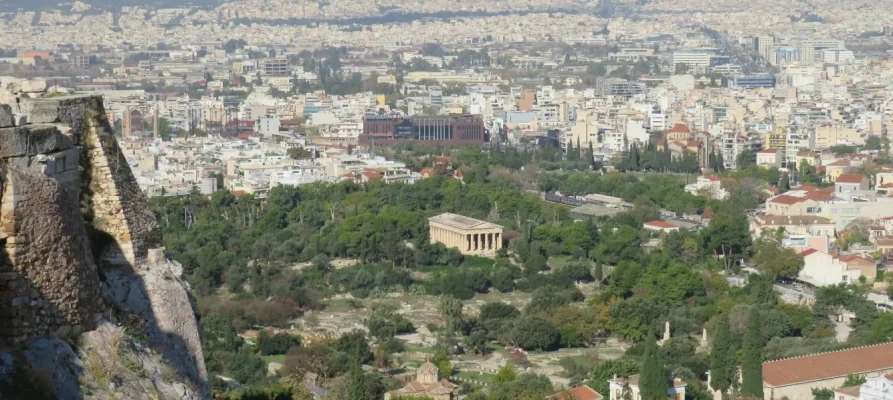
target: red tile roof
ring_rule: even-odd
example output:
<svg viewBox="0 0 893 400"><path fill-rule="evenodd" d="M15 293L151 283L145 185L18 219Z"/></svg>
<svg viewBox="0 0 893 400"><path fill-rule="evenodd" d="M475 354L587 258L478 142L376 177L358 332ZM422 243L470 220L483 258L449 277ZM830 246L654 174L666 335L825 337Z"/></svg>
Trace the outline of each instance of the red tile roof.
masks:
<svg viewBox="0 0 893 400"><path fill-rule="evenodd" d="M825 165L828 166L841 167L845 167L850 166L850 161L846 160L838 160L836 161Z"/></svg>
<svg viewBox="0 0 893 400"><path fill-rule="evenodd" d="M849 374L864 374L876 371L893 369L893 342L855 348L767 362L763 362L763 381L771 387L782 387L800 383L821 381L845 376Z"/></svg>
<svg viewBox="0 0 893 400"><path fill-rule="evenodd" d="M555 393L549 396L550 399L561 400L565 400L565 395L569 393L569 399L580 400L597 400L602 399L603 396L588 386L586 385L581 385L561 392Z"/></svg>
<svg viewBox="0 0 893 400"><path fill-rule="evenodd" d="M672 133L690 133L690 129L686 124L680 123L676 123L670 131Z"/></svg>
<svg viewBox="0 0 893 400"><path fill-rule="evenodd" d="M677 226L659 220L655 220L655 221L646 222L644 225L663 229L667 229L678 228Z"/></svg>
<svg viewBox="0 0 893 400"><path fill-rule="evenodd" d="M836 180L837 183L861 183L864 179L863 175L859 174L841 174Z"/></svg>
<svg viewBox="0 0 893 400"><path fill-rule="evenodd" d="M798 254L798 255L802 257L806 257L810 255L818 252L817 250L810 248Z"/></svg>
<svg viewBox="0 0 893 400"><path fill-rule="evenodd" d="M773 198L769 200L769 202L790 205L805 201L805 198L792 196L783 194Z"/></svg>
<svg viewBox="0 0 893 400"><path fill-rule="evenodd" d="M854 262L869 263L873 263L872 261L855 255L846 255L842 256L837 257L840 261L849 263Z"/></svg>

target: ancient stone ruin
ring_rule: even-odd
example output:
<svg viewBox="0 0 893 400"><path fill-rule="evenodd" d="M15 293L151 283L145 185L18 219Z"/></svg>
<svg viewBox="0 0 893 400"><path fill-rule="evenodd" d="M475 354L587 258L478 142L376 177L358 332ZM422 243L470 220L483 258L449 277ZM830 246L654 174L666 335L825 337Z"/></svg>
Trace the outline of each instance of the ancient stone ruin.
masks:
<svg viewBox="0 0 893 400"><path fill-rule="evenodd" d="M115 139L100 97L88 95L46 96L43 82L0 78L0 121L0 290L0 355L5 349L28 348L38 340L50 339L71 341L105 324L110 325L103 330L114 334L116 325L130 324L137 327L148 340L148 346L168 362L188 385L171 391L189 398L205 398L209 395L196 318L179 265L165 257L156 221ZM0 356L0 377L3 372L3 360Z"/></svg>

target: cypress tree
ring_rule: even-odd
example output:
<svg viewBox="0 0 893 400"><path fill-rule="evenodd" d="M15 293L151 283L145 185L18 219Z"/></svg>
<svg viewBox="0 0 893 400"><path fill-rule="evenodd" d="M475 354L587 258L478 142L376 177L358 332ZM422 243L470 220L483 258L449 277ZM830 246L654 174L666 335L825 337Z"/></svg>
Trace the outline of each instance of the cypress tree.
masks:
<svg viewBox="0 0 893 400"><path fill-rule="evenodd" d="M594 277L597 282L601 283L603 279L603 269L602 264L600 260L597 260L596 263Z"/></svg>
<svg viewBox="0 0 893 400"><path fill-rule="evenodd" d="M575 153L574 146L572 141L569 141L567 145L565 157L567 161L571 161L573 160L573 156Z"/></svg>
<svg viewBox="0 0 893 400"><path fill-rule="evenodd" d="M348 400L366 400L368 397L366 391L365 378L364 373L359 363L354 363L350 370L348 393Z"/></svg>
<svg viewBox="0 0 893 400"><path fill-rule="evenodd" d="M642 364L640 368L639 381L640 393L642 400L666 400L668 386L667 377L657 346L655 337L653 333L649 333L646 339Z"/></svg>
<svg viewBox="0 0 893 400"><path fill-rule="evenodd" d="M735 374L736 365L731 352L732 347L728 316L727 314L720 315L710 355L710 385L712 389L720 391L724 393L731 387Z"/></svg>
<svg viewBox="0 0 893 400"><path fill-rule="evenodd" d="M742 384L741 393L754 396L760 399L763 398L762 361L762 340L760 332L760 314L758 308L753 306L749 312L743 347L742 371Z"/></svg>
<svg viewBox="0 0 893 400"><path fill-rule="evenodd" d="M589 144L589 149L588 153L590 160L590 165L593 169L595 166L595 159L592 142L590 139Z"/></svg>
<svg viewBox="0 0 893 400"><path fill-rule="evenodd" d="M779 190L779 194L784 193L790 190L790 180L788 174L782 174L779 180L779 184L778 188Z"/></svg>

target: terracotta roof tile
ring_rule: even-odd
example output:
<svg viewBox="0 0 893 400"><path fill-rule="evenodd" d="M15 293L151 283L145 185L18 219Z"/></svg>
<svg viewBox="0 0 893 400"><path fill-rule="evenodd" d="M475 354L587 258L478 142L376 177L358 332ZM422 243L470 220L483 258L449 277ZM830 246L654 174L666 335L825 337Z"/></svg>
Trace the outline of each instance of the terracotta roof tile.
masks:
<svg viewBox="0 0 893 400"><path fill-rule="evenodd" d="M860 174L841 174L836 180L837 183L861 183L865 177Z"/></svg>
<svg viewBox="0 0 893 400"><path fill-rule="evenodd" d="M666 229L679 228L676 226L663 221L657 220L653 221L647 222L643 225L664 229Z"/></svg>
<svg viewBox="0 0 893 400"><path fill-rule="evenodd" d="M770 199L769 198L769 202L790 205L805 201L807 199L803 197L797 197L783 194Z"/></svg>
<svg viewBox="0 0 893 400"><path fill-rule="evenodd" d="M882 344L855 348L812 355L767 362L763 362L763 381L771 387L778 387L787 386L799 383L818 381L845 376L849 374L861 374L893 368L893 341Z"/></svg>
<svg viewBox="0 0 893 400"><path fill-rule="evenodd" d="M575 400L597 400L602 399L603 396L588 386L586 385L581 385L570 389L566 391L555 393L549 396L549 398L557 400L564 400L567 393L571 393L569 397Z"/></svg>
<svg viewBox="0 0 893 400"><path fill-rule="evenodd" d="M670 131L672 133L690 133L690 129L686 124L680 123L676 123Z"/></svg>

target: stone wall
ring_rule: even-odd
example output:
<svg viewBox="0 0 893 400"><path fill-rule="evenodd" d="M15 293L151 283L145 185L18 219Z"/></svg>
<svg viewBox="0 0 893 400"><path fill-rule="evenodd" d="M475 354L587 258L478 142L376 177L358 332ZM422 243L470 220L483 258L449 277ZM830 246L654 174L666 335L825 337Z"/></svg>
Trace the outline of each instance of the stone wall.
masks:
<svg viewBox="0 0 893 400"><path fill-rule="evenodd" d="M99 281L79 207L80 190L77 178L79 151L71 147L71 140L54 125L34 125L15 127L0 127L0 176L3 182L0 197L0 240L4 241L0 256L0 343L21 343L33 337L67 337L91 328L100 311Z"/></svg>
<svg viewBox="0 0 893 400"><path fill-rule="evenodd" d="M0 104L0 349L29 349L45 338L82 339L106 319L142 330L150 349L176 372L178 382L184 382L179 398L210 398L197 318L178 264L165 258L157 223L114 137L99 96L77 96L41 97L44 86L7 82L0 76L0 101L10 104Z"/></svg>
<svg viewBox="0 0 893 400"><path fill-rule="evenodd" d="M24 99L19 103L21 111L27 113L28 122L61 124L66 127L68 136L73 144L81 149L83 156L81 163L82 170L81 183L85 200L90 206L86 209L85 218L93 231L108 235L113 240L104 240L94 235L94 246L100 246L99 252L100 260L114 264L127 264L132 266L145 259L148 249L160 246L161 238L157 223L120 149L107 120L101 97L77 95L50 98Z"/></svg>

